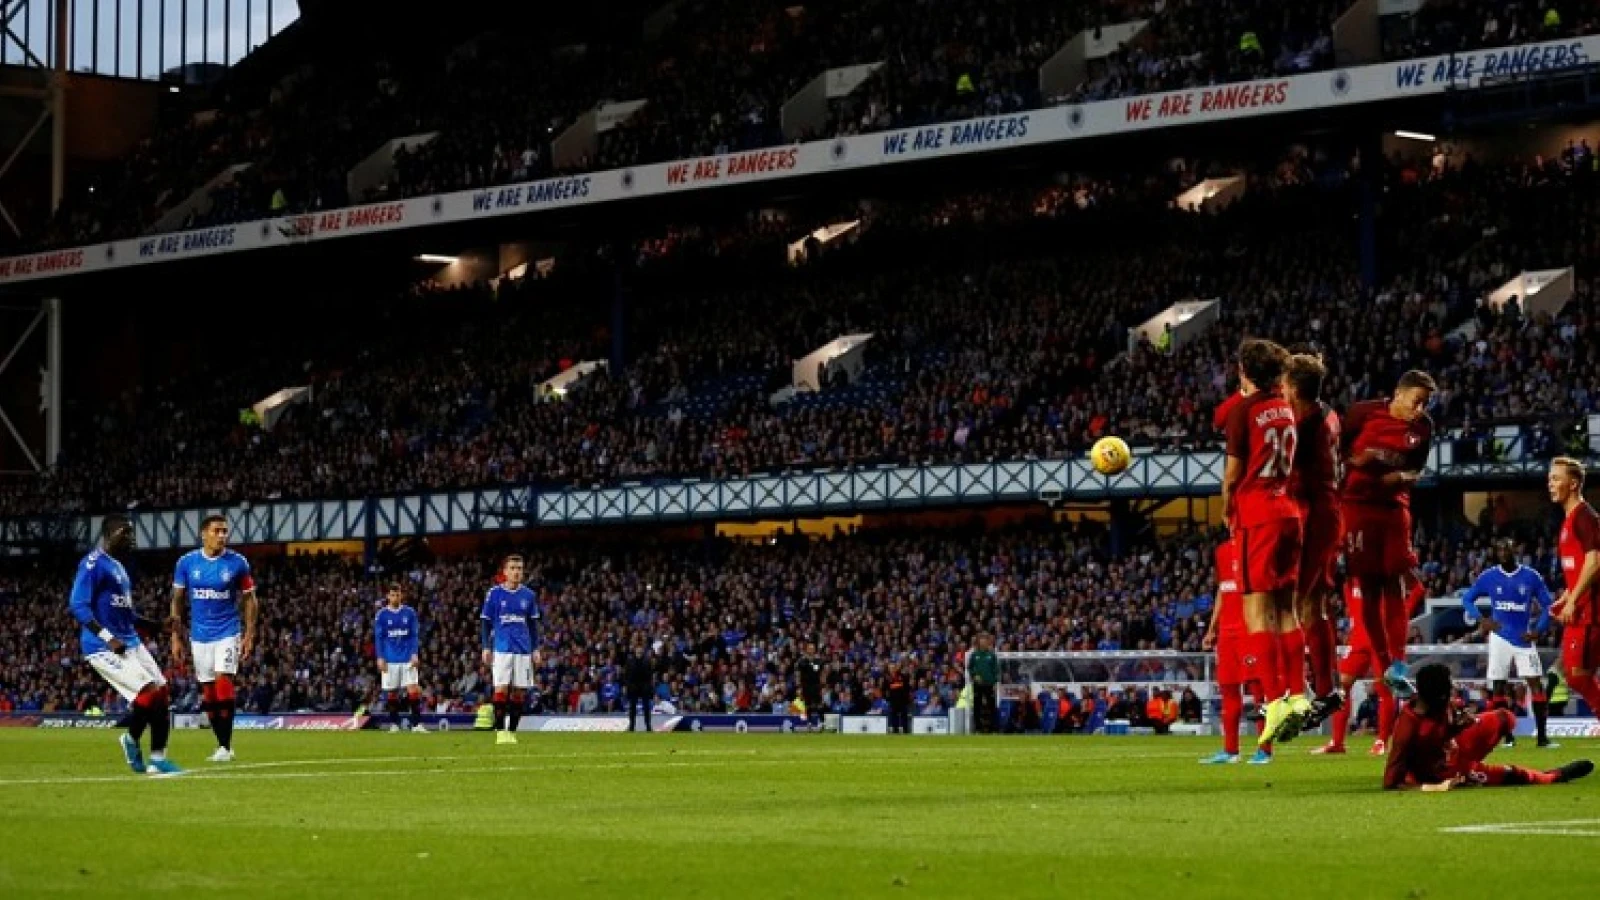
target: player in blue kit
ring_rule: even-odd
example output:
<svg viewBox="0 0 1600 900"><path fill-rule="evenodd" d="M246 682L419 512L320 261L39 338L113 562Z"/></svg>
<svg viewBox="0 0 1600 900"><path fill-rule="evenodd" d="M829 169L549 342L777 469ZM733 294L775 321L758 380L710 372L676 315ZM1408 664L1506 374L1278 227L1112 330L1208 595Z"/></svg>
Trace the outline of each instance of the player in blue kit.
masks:
<svg viewBox="0 0 1600 900"><path fill-rule="evenodd" d="M417 723L420 716L420 695L418 665L420 642L420 624L416 611L403 603L404 593L401 585L395 584L387 588L386 603L376 614L374 626L374 644L380 676L380 684L390 719L389 732L398 732L403 729L421 731ZM402 726L402 714L408 710L409 724Z"/></svg>
<svg viewBox="0 0 1600 900"><path fill-rule="evenodd" d="M162 671L139 636L140 619L135 612L130 578L119 559L134 549L134 529L125 517L112 515L103 520L99 546L82 559L77 568L69 600L70 611L80 625L80 647L86 662L131 704L128 733L119 738L126 762L136 774L177 775L183 771L165 758L170 728L170 693ZM151 755L146 764L139 743L147 728L151 735Z"/></svg>
<svg viewBox="0 0 1600 900"><path fill-rule="evenodd" d="M254 649L259 605L249 563L242 555L226 548L230 530L225 516L209 515L200 525L202 547L179 558L174 574L169 624L174 662L183 660L182 633L185 596L192 611L190 634L195 675L202 688L202 704L218 742L218 748L208 760L215 763L232 762L231 738L236 707L235 677L239 664L247 660Z"/></svg>
<svg viewBox="0 0 1600 900"><path fill-rule="evenodd" d="M504 561L502 567L503 582L488 591L481 613L481 634L484 664L491 664L497 744L517 744L515 733L519 725L527 690L533 686L533 670L537 662L537 626L541 613L535 593L523 583L525 564L521 555L510 555Z"/></svg>
<svg viewBox="0 0 1600 900"><path fill-rule="evenodd" d="M1488 635L1488 678L1497 697L1510 698L1508 677L1513 673L1526 681L1537 728L1538 747L1553 747L1546 734L1547 709L1542 666L1535 643L1549 623L1551 599L1544 581L1538 573L1518 563L1513 542L1503 538L1496 546L1498 565L1485 571L1462 596L1467 625L1479 622L1478 599L1483 598L1489 602L1490 614L1482 617L1480 626ZM1532 622L1535 606L1539 615L1537 622ZM1514 743L1514 738L1507 737L1507 745Z"/></svg>

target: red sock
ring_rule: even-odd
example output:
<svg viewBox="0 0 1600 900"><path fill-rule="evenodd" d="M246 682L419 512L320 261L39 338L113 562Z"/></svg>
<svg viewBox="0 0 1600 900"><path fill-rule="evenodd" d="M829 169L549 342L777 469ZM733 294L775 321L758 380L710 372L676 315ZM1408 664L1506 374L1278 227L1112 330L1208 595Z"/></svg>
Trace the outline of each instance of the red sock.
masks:
<svg viewBox="0 0 1600 900"><path fill-rule="evenodd" d="M1380 680L1375 682L1375 688L1379 698L1378 719L1378 740L1387 742L1392 734L1398 711L1398 704L1391 691Z"/></svg>
<svg viewBox="0 0 1600 900"><path fill-rule="evenodd" d="M1325 618L1313 621L1305 630L1305 643L1309 653L1312 678L1312 687L1318 697L1325 697L1332 694L1336 680L1336 638L1333 623Z"/></svg>
<svg viewBox="0 0 1600 900"><path fill-rule="evenodd" d="M1279 643L1277 633L1263 631L1246 633L1247 677L1260 684L1263 700L1268 702L1281 698L1284 688L1278 657Z"/></svg>
<svg viewBox="0 0 1600 900"><path fill-rule="evenodd" d="M1595 676L1591 673L1582 675L1576 674L1569 674L1567 680L1569 688L1583 699L1589 707L1590 715L1600 717L1600 683L1597 683Z"/></svg>
<svg viewBox="0 0 1600 900"><path fill-rule="evenodd" d="M1239 754L1239 728L1242 717L1243 705L1241 685L1224 685L1219 687L1221 692L1221 712L1224 748L1227 753L1235 755Z"/></svg>
<svg viewBox="0 0 1600 900"><path fill-rule="evenodd" d="M1306 690L1306 644L1304 634L1298 627L1287 632L1280 632L1277 637L1281 678L1285 690L1295 696L1304 694Z"/></svg>
<svg viewBox="0 0 1600 900"><path fill-rule="evenodd" d="M1384 583L1390 579L1362 579L1361 587L1364 599L1360 606L1362 620L1380 676L1389 669L1394 660L1393 649L1389 647L1387 622L1385 614L1385 604L1396 602L1399 589L1398 581L1391 586Z"/></svg>
<svg viewBox="0 0 1600 900"><path fill-rule="evenodd" d="M1346 737L1349 731L1349 724L1351 716L1350 703L1348 700L1336 711L1331 715L1331 745L1341 748L1345 746Z"/></svg>
<svg viewBox="0 0 1600 900"><path fill-rule="evenodd" d="M1493 765L1477 764L1470 770L1475 780L1481 779L1483 785L1494 786L1547 785L1556 783L1558 775L1555 771L1543 772L1512 765Z"/></svg>

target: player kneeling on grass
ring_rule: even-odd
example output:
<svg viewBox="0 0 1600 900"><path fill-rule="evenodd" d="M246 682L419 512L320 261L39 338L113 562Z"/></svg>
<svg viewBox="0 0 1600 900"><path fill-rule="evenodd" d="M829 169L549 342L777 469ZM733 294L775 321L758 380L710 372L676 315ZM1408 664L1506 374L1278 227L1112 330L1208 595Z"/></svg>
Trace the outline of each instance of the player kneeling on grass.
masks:
<svg viewBox="0 0 1600 900"><path fill-rule="evenodd" d="M170 727L170 693L163 674L139 636L130 578L119 559L134 548L133 526L122 516L109 516L103 521L99 546L82 559L77 568L69 602L71 612L80 625L80 646L85 659L115 690L131 703L128 733L119 739L127 763L136 774L178 775L183 771L165 758ZM151 734L151 755L147 764L138 745L147 727Z"/></svg>
<svg viewBox="0 0 1600 900"><path fill-rule="evenodd" d="M1538 771L1510 765L1487 765L1483 761L1515 726L1515 714L1500 707L1477 716L1453 702L1454 686L1448 667L1434 663L1418 670L1415 679L1416 694L1401 709L1389 749L1383 783L1385 789L1419 789L1425 791L1447 791L1457 787L1543 785L1572 781L1590 774L1595 766L1588 760L1576 760L1557 769Z"/></svg>
<svg viewBox="0 0 1600 900"><path fill-rule="evenodd" d="M408 729L421 730L419 723L421 708L418 667L418 655L420 644L420 628L416 613L412 608L403 604L403 588L398 584L388 587L385 606L375 616L374 641L382 689L390 720L389 732L402 731L402 716L409 710Z"/></svg>

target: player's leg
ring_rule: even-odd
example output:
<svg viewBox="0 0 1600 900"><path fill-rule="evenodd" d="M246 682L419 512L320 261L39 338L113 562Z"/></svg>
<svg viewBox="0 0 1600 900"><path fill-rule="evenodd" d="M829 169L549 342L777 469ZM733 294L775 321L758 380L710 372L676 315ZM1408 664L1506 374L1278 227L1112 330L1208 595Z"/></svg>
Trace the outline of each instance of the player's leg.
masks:
<svg viewBox="0 0 1600 900"><path fill-rule="evenodd" d="M506 729L514 661L514 655L495 651L492 656L492 668L494 728L497 743L510 743L515 740L506 740L511 735Z"/></svg>
<svg viewBox="0 0 1600 900"><path fill-rule="evenodd" d="M1524 678L1527 687L1530 707L1535 721L1537 746L1541 748L1551 748L1558 746L1551 743L1547 735L1548 704L1547 697L1544 692L1544 682L1537 671L1533 675Z"/></svg>
<svg viewBox="0 0 1600 900"><path fill-rule="evenodd" d="M1341 666L1339 686L1343 701L1336 707L1332 709L1329 717L1331 734L1328 743L1311 751L1318 755L1334 755L1346 753L1346 741L1350 727L1351 710L1349 702L1342 702L1350 696L1356 680L1355 675L1346 673Z"/></svg>
<svg viewBox="0 0 1600 900"><path fill-rule="evenodd" d="M1596 669L1600 667L1600 626L1569 625L1563 631L1563 660L1569 689L1583 699L1589 707L1591 715L1600 717L1600 685L1595 676Z"/></svg>
<svg viewBox="0 0 1600 900"><path fill-rule="evenodd" d="M170 689L158 664L144 645L130 652L145 671L149 682L135 701L135 708L143 706L145 719L149 729L151 751L148 772L153 769L155 774L171 775L180 774L182 770L166 759L171 727L171 702Z"/></svg>
<svg viewBox="0 0 1600 900"><path fill-rule="evenodd" d="M422 731L422 696L418 676L415 668L409 668L409 679L406 692L408 716L410 728L414 731Z"/></svg>
<svg viewBox="0 0 1600 900"><path fill-rule="evenodd" d="M1236 764L1239 760L1240 741L1239 735L1243 714L1243 685L1236 683L1219 683L1219 694L1221 703L1220 724L1224 747L1213 756L1199 760L1203 764Z"/></svg>
<svg viewBox="0 0 1600 900"><path fill-rule="evenodd" d="M1336 508L1331 513L1306 522L1304 547L1296 592L1296 613L1302 628L1311 675L1311 688L1316 700L1307 727L1316 727L1344 701L1335 689L1338 682L1337 640L1329 608L1333 568L1336 562L1342 528L1341 518Z"/></svg>

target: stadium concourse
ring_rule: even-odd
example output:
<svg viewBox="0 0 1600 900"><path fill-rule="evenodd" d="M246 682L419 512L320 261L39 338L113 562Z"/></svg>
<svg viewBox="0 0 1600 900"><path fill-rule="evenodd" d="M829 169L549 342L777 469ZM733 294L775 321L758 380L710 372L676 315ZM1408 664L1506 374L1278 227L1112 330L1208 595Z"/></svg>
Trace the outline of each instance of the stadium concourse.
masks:
<svg viewBox="0 0 1600 900"><path fill-rule="evenodd" d="M165 130L87 192L74 193L49 224L45 244L109 240L146 232L168 209L232 165L250 167L214 188L211 208L172 224L174 228L202 226L536 178L553 172L622 167L822 137L814 128L784 134L780 109L801 88L827 68L882 63L854 92L831 103L825 127L834 134L859 133L1033 108L1066 100L1094 100L1312 71L1333 66L1332 25L1351 4L1333 0L1094 0L1064 5L1035 0L832 3L702 0L678 5L671 24L644 45L615 36L631 30L613 26L575 48L531 50L521 30L490 31L449 54L319 60L303 78L275 89L272 99L243 93L185 127ZM1386 58L1397 59L1591 34L1600 26L1593 4L1580 0L1479 0L1430 4L1381 36ZM1147 21L1138 39L1092 66L1083 83L1064 96L1042 96L1038 68L1079 31ZM602 102L640 99L648 104L600 135L593 152L556 162L552 139ZM386 140L437 132L436 140L398 154L395 177L370 194L350 196L345 174ZM524 91L523 85L559 85L559 90Z"/></svg>
<svg viewBox="0 0 1600 900"><path fill-rule="evenodd" d="M537 386L576 362L610 353L609 318L584 299L608 273L610 248L574 247L548 275L442 290L411 287L403 272L363 275L296 298L267 294L277 315L261 318L243 302L203 324L142 313L141 353L163 364L131 385L122 379L68 410L66 452L57 468L0 495L0 514L111 510L499 485L574 486L663 477L725 477L792 469L866 464L1069 458L1111 432L1141 447L1213 447L1211 411L1226 392L1231 351L1247 333L1347 350L1331 354L1330 400L1340 406L1381 393L1407 367L1425 367L1441 380L1436 418L1469 436L1491 424L1521 426L1546 458L1563 449L1569 426L1600 407L1600 368L1579 346L1597 314L1593 262L1600 254L1596 157L1585 143L1553 158L1517 163L1388 164L1377 236L1386 264L1376 289L1363 288L1354 220L1359 206L1352 159L1331 150L1303 150L1255 165L1244 197L1217 213L1175 210L1171 198L1219 168L1199 163L1132 176L1084 175L1067 184L1012 186L813 212L817 221L666 227L633 243L631 351L626 368L593 372L553 398ZM792 361L842 333L872 332L863 377L774 405L768 399L792 378ZM1492 310L1484 296L1519 271L1576 266L1573 298L1555 318ZM1221 320L1197 339L1167 354L1143 339L1129 351L1128 329L1183 297L1222 298ZM313 393L268 431L240 422L237 411L290 384L311 384ZM791 266L784 245L825 221L856 219L858 236ZM194 358L185 348L234 320L254 352ZM120 354L121 331L91 353ZM1471 340L1457 327L1477 318Z"/></svg>
<svg viewBox="0 0 1600 900"><path fill-rule="evenodd" d="M953 707L964 684L963 660L977 632L992 632L1000 650L1199 650L1215 595L1214 536L1201 530L1141 544L1113 557L1103 525L1024 521L1013 512L999 527L976 516L957 529L887 528L821 539L792 536L762 542L607 539L536 544L532 582L544 607L542 666L528 704L534 712L600 712L621 710L621 665L634 637L646 638L657 651L659 698L686 712L779 711L798 695L795 664L806 640L815 639L827 662L823 703L832 712L883 712L883 686L891 663L912 672L916 708L936 715ZM423 624L421 663L427 711L469 711L488 696L488 671L479 657L477 614L499 556L485 553L370 567L347 555L257 556L253 568L265 606L259 654L240 671L241 697L247 710L347 712L377 701L371 622L388 584L402 583ZM126 704L76 658L76 624L60 613L62 565L18 562L0 571L0 614L16 625L0 633L0 712L122 710ZM1497 528L1452 524L1450 534L1421 535L1422 571L1431 596L1448 596L1469 584L1492 559L1491 538L1527 527L1506 523ZM1105 670L1103 679L1143 683L1148 691L1204 677L1193 665L1144 660ZM170 558L148 553L137 560L140 608L159 609L166 596ZM1523 561L1556 584L1560 562L1535 530L1521 547ZM176 711L197 710L199 691L186 672L172 671ZM1101 688L1094 698L1102 718L1116 699Z"/></svg>

